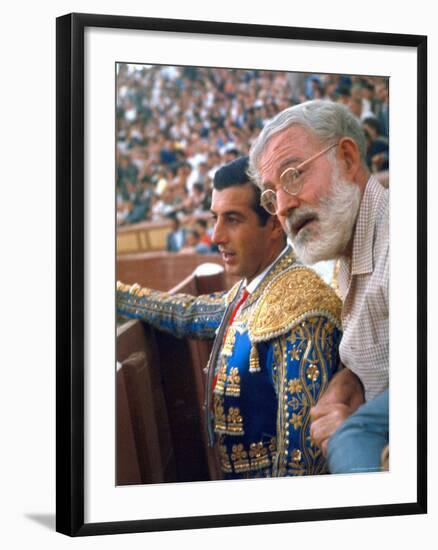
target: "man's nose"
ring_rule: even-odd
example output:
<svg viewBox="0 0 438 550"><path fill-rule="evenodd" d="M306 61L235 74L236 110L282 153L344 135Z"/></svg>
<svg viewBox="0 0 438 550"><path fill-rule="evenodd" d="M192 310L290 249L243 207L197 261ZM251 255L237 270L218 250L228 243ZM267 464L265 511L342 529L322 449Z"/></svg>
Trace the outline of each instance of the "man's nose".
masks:
<svg viewBox="0 0 438 550"><path fill-rule="evenodd" d="M224 230L223 224L221 222L217 221L216 222L213 229L212 237L212 241L216 244L218 245L225 242L226 238L226 233Z"/></svg>
<svg viewBox="0 0 438 550"><path fill-rule="evenodd" d="M280 216L285 217L293 210L299 206L300 202L297 196L291 195L284 191L281 187L277 190L276 195L277 209L276 214Z"/></svg>

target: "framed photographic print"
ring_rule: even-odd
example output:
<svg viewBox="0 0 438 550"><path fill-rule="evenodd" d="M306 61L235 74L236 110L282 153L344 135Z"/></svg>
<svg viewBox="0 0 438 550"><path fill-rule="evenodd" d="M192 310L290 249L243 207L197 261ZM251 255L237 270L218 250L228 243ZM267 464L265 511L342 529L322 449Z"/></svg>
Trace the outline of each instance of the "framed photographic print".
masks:
<svg viewBox="0 0 438 550"><path fill-rule="evenodd" d="M427 38L422 36L69 13L57 19L57 531L72 536L153 531L427 513L426 400L426 170ZM208 296L210 306L219 297L231 295L239 279L231 270L233 251L219 254L212 216L212 186L217 170L247 154L264 126L284 109L313 99L343 104L363 130L364 162L377 183L389 191L390 247L389 316L385 329L389 336L389 460L382 470L330 475L320 452L303 426L303 449L291 449L291 462L276 470L280 444L269 437L246 448L207 445L212 383L220 394L221 370L210 367L211 381L204 371L217 346L232 346L228 331L222 340L214 336L229 310L212 311L209 321L210 343L178 339L138 320L122 321L116 306L116 292L148 298L153 287L155 312L177 292L178 307L185 308L183 295ZM286 399L294 431L302 428L300 382L291 380L289 402L276 386L275 401ZM240 374L231 370L224 375L224 395L240 396ZM333 262L314 266L324 280L336 288L337 265ZM224 421L234 436L242 421L240 408L232 407ZM322 394L321 374L310 358L306 376ZM248 351L250 372L263 372L263 355ZM312 448L322 468L308 469L301 454Z"/></svg>

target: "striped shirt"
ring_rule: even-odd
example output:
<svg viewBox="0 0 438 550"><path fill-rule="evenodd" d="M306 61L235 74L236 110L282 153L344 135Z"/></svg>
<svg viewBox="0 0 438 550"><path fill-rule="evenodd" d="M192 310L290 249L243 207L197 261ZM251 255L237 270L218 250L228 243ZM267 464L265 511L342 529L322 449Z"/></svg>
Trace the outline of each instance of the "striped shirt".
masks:
<svg viewBox="0 0 438 550"><path fill-rule="evenodd" d="M344 301L342 313L343 335L339 350L342 363L355 373L360 378L365 390L365 400L371 400L388 387L389 379L389 302L388 298L389 286L389 191L382 186L375 177L371 176L367 183L361 202L353 240L352 258L344 258L340 260L338 279L339 291Z"/></svg>

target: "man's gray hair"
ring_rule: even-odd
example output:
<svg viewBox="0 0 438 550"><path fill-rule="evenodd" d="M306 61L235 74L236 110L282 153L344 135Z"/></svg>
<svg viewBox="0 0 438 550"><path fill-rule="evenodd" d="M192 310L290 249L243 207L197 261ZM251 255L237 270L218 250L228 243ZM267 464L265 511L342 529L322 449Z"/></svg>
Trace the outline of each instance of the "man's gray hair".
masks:
<svg viewBox="0 0 438 550"><path fill-rule="evenodd" d="M354 140L358 146L362 161L365 165L366 151L365 135L357 118L342 104L326 100L312 100L288 108L279 113L266 124L251 148L249 156L249 168L248 173L251 179L260 187L261 183L258 167L264 150L268 141L276 134L294 125L304 127L314 134L320 141L322 145L335 143L345 136Z"/></svg>

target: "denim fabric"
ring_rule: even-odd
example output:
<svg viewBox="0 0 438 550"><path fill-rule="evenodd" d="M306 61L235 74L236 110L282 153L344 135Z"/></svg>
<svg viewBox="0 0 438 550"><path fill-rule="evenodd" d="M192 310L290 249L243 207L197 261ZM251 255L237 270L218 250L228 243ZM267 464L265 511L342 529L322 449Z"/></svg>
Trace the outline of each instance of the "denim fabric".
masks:
<svg viewBox="0 0 438 550"><path fill-rule="evenodd" d="M363 405L341 425L329 440L327 457L330 473L347 473L381 471L381 454L389 439L388 389L377 397Z"/></svg>

